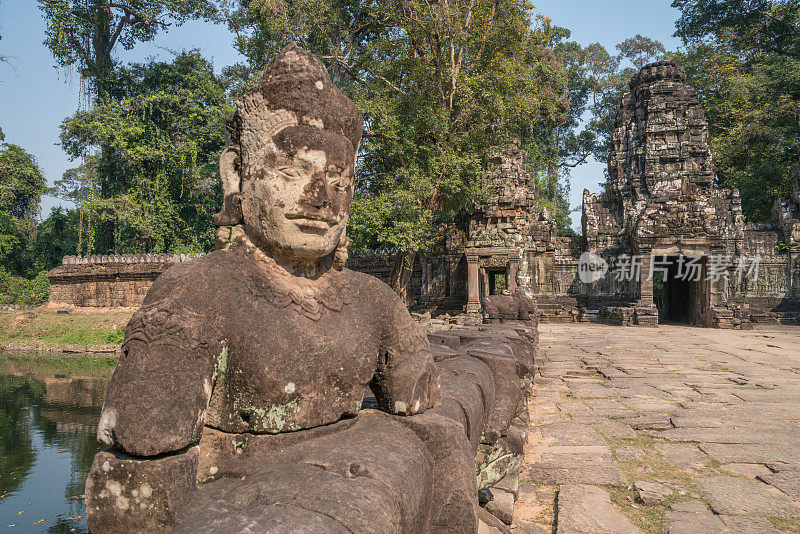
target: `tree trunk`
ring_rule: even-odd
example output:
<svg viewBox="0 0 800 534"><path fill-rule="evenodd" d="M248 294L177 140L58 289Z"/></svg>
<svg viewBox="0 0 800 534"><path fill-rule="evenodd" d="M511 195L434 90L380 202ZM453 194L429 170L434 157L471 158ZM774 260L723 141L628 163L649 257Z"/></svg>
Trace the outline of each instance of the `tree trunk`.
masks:
<svg viewBox="0 0 800 534"><path fill-rule="evenodd" d="M557 203L558 195L558 169L556 165L551 162L548 166L548 170L547 172L549 185L552 189L552 200L554 207Z"/></svg>
<svg viewBox="0 0 800 534"><path fill-rule="evenodd" d="M90 68L95 79L97 93L97 97L104 98L108 93L107 87L113 67L113 62L111 56L111 28L112 14L110 9L105 1L99 1L95 3L96 8L95 23L92 39L93 63Z"/></svg>
<svg viewBox="0 0 800 534"><path fill-rule="evenodd" d="M394 260L392 272L389 283L389 285L406 303L408 297L407 292L407 288L413 269L413 263L416 256L416 252L407 252L409 253L398 252Z"/></svg>

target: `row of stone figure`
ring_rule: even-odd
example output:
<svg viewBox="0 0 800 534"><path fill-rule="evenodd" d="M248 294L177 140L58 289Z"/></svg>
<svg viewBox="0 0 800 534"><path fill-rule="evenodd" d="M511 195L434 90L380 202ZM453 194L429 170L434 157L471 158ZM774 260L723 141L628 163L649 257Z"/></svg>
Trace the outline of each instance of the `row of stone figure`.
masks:
<svg viewBox="0 0 800 534"><path fill-rule="evenodd" d="M126 254L104 255L74 256L65 256L62 261L62 265L99 264L124 264L147 263L180 263L199 258L205 254Z"/></svg>
<svg viewBox="0 0 800 534"><path fill-rule="evenodd" d="M250 525L265 533L309 532L377 534L394 533L476 533L480 523L491 527L488 532L508 532L507 527L478 504L478 491L493 487L519 464L528 432L527 395L533 370L538 334L535 316L530 320L452 328L427 335L442 384L442 404L416 416L398 417L373 409L365 409L356 417L312 429L278 434L231 434L206 427L200 443L176 454L145 459L132 457L113 449L96 455L86 487L87 516L92 532L251 532ZM364 408L376 408L374 399L365 397Z"/></svg>

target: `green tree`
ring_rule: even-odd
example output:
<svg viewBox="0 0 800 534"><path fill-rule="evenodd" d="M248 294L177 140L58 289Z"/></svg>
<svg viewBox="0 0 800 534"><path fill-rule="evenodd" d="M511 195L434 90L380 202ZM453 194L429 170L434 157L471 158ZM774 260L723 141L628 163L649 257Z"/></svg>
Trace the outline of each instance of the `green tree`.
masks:
<svg viewBox="0 0 800 534"><path fill-rule="evenodd" d="M49 49L59 65L63 67L76 66L84 77L93 79L97 95L101 98L105 96L107 82L112 81L115 63L112 52L119 45L128 50L132 49L137 42L151 41L160 30L164 30L172 24L180 24L190 18L214 16L213 6L206 0L37 0L45 18L46 26L44 45Z"/></svg>
<svg viewBox="0 0 800 534"><path fill-rule="evenodd" d="M34 156L18 145L12 144L3 144L0 148L0 211L7 211L14 217L20 220L32 221L38 213L41 196L47 191L46 181Z"/></svg>
<svg viewBox="0 0 800 534"><path fill-rule="evenodd" d="M689 84L695 88L704 107L709 125L709 143L713 154L719 186L738 188L741 192L744 215L750 220L759 221L769 220L775 199L789 194L789 170L800 153L800 6L795 2L756 0L721 3L704 0L673 1L673 6L681 9L682 14L676 25L676 34L684 39L687 51L674 55L675 59L685 67Z"/></svg>
<svg viewBox="0 0 800 534"><path fill-rule="evenodd" d="M55 181L53 193L56 197L76 204L77 218L75 222L76 234L75 253L79 255L88 254L94 246L92 229L93 225L92 217L95 204L100 194L99 183L97 177L97 156L85 155L80 166L66 170L60 180Z"/></svg>
<svg viewBox="0 0 800 534"><path fill-rule="evenodd" d="M214 242L212 216L221 199L217 160L225 143L222 119L233 109L226 96L225 87L216 76L210 63L194 51L179 54L172 63L154 62L117 69L108 84L108 97L91 110L78 112L62 123L61 144L71 157L78 158L94 151L98 154L91 165L67 174L58 184L62 194L75 198L83 187L89 191L80 202L86 227L84 240L93 252L155 252L208 250Z"/></svg>
<svg viewBox="0 0 800 534"><path fill-rule="evenodd" d="M77 209L67 210L60 206L53 208L49 216L38 225L36 236L33 246L33 255L35 259L37 270L48 270L60 265L64 256L69 255L74 255L78 253L78 238L77 234L79 213Z"/></svg>
<svg viewBox="0 0 800 534"><path fill-rule="evenodd" d="M681 37L685 43L702 43L711 44L718 48L729 48L749 55L754 54L758 56L775 54L779 56L800 57L800 32L797 27L800 22L800 4L795 0L679 0L673 0L672 7L679 9L682 13L676 24L676 36Z"/></svg>
<svg viewBox="0 0 800 534"><path fill-rule="evenodd" d="M36 218L38 214L41 197L47 190L46 181L34 157L21 147L14 144L3 144L0 148L0 267L15 275L35 276L36 272L31 249L31 245L36 235Z"/></svg>
<svg viewBox="0 0 800 534"><path fill-rule="evenodd" d="M605 164L609 156L612 144L612 139L617 113L620 107L623 95L632 76L644 65L651 62L666 59L666 48L659 42L638 34L616 45L617 53L613 55L598 43L589 44L584 50L585 54L583 66L586 78L590 86L590 102L588 106L591 116L588 126L589 130L595 133L597 141L594 147L594 157Z"/></svg>
<svg viewBox="0 0 800 534"><path fill-rule="evenodd" d="M520 139L541 125L562 123L568 106L563 68L547 47L546 34L531 20L529 3L518 0L460 0L433 3L422 0L359 1L348 0L254 1L240 2L224 12L238 37L236 46L250 58L250 72L258 71L277 49L292 40L321 57L328 66L332 77L363 111L366 126L349 229L353 248L396 247L403 253L391 285L402 288L415 252L430 245L439 224L454 221L458 214L473 207L484 195L483 173L492 150Z"/></svg>

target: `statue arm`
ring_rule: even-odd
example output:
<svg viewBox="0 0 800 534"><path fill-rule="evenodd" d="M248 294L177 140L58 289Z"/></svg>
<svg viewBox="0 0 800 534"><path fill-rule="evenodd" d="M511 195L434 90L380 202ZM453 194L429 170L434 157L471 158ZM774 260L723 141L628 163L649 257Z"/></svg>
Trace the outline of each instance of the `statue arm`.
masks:
<svg viewBox="0 0 800 534"><path fill-rule="evenodd" d="M213 342L213 336L207 336L211 326L204 323L200 315L182 307L179 299L172 298L153 303L146 302L134 315L128 324L120 358L108 388L98 429L98 440L133 455L151 456L182 449L199 440L212 390L218 355L224 350L219 341Z"/></svg>
<svg viewBox="0 0 800 534"><path fill-rule="evenodd" d="M375 299L380 305L386 306L376 373L370 385L381 408L390 413L401 415L412 415L438 405L441 397L439 374L430 352L430 347L426 336L422 329L411 317L405 306L396 294L386 287L386 299Z"/></svg>

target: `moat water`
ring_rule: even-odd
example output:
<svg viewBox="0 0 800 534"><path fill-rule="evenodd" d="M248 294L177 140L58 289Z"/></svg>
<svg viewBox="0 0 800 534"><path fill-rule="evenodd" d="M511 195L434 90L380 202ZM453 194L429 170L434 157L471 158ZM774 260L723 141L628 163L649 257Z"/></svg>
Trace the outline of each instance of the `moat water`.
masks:
<svg viewBox="0 0 800 534"><path fill-rule="evenodd" d="M85 481L95 454L102 448L96 441L95 435L104 393L113 367L113 361L99 361L89 358L69 358L1 355L0 360L0 532L88 533L83 497Z"/></svg>

